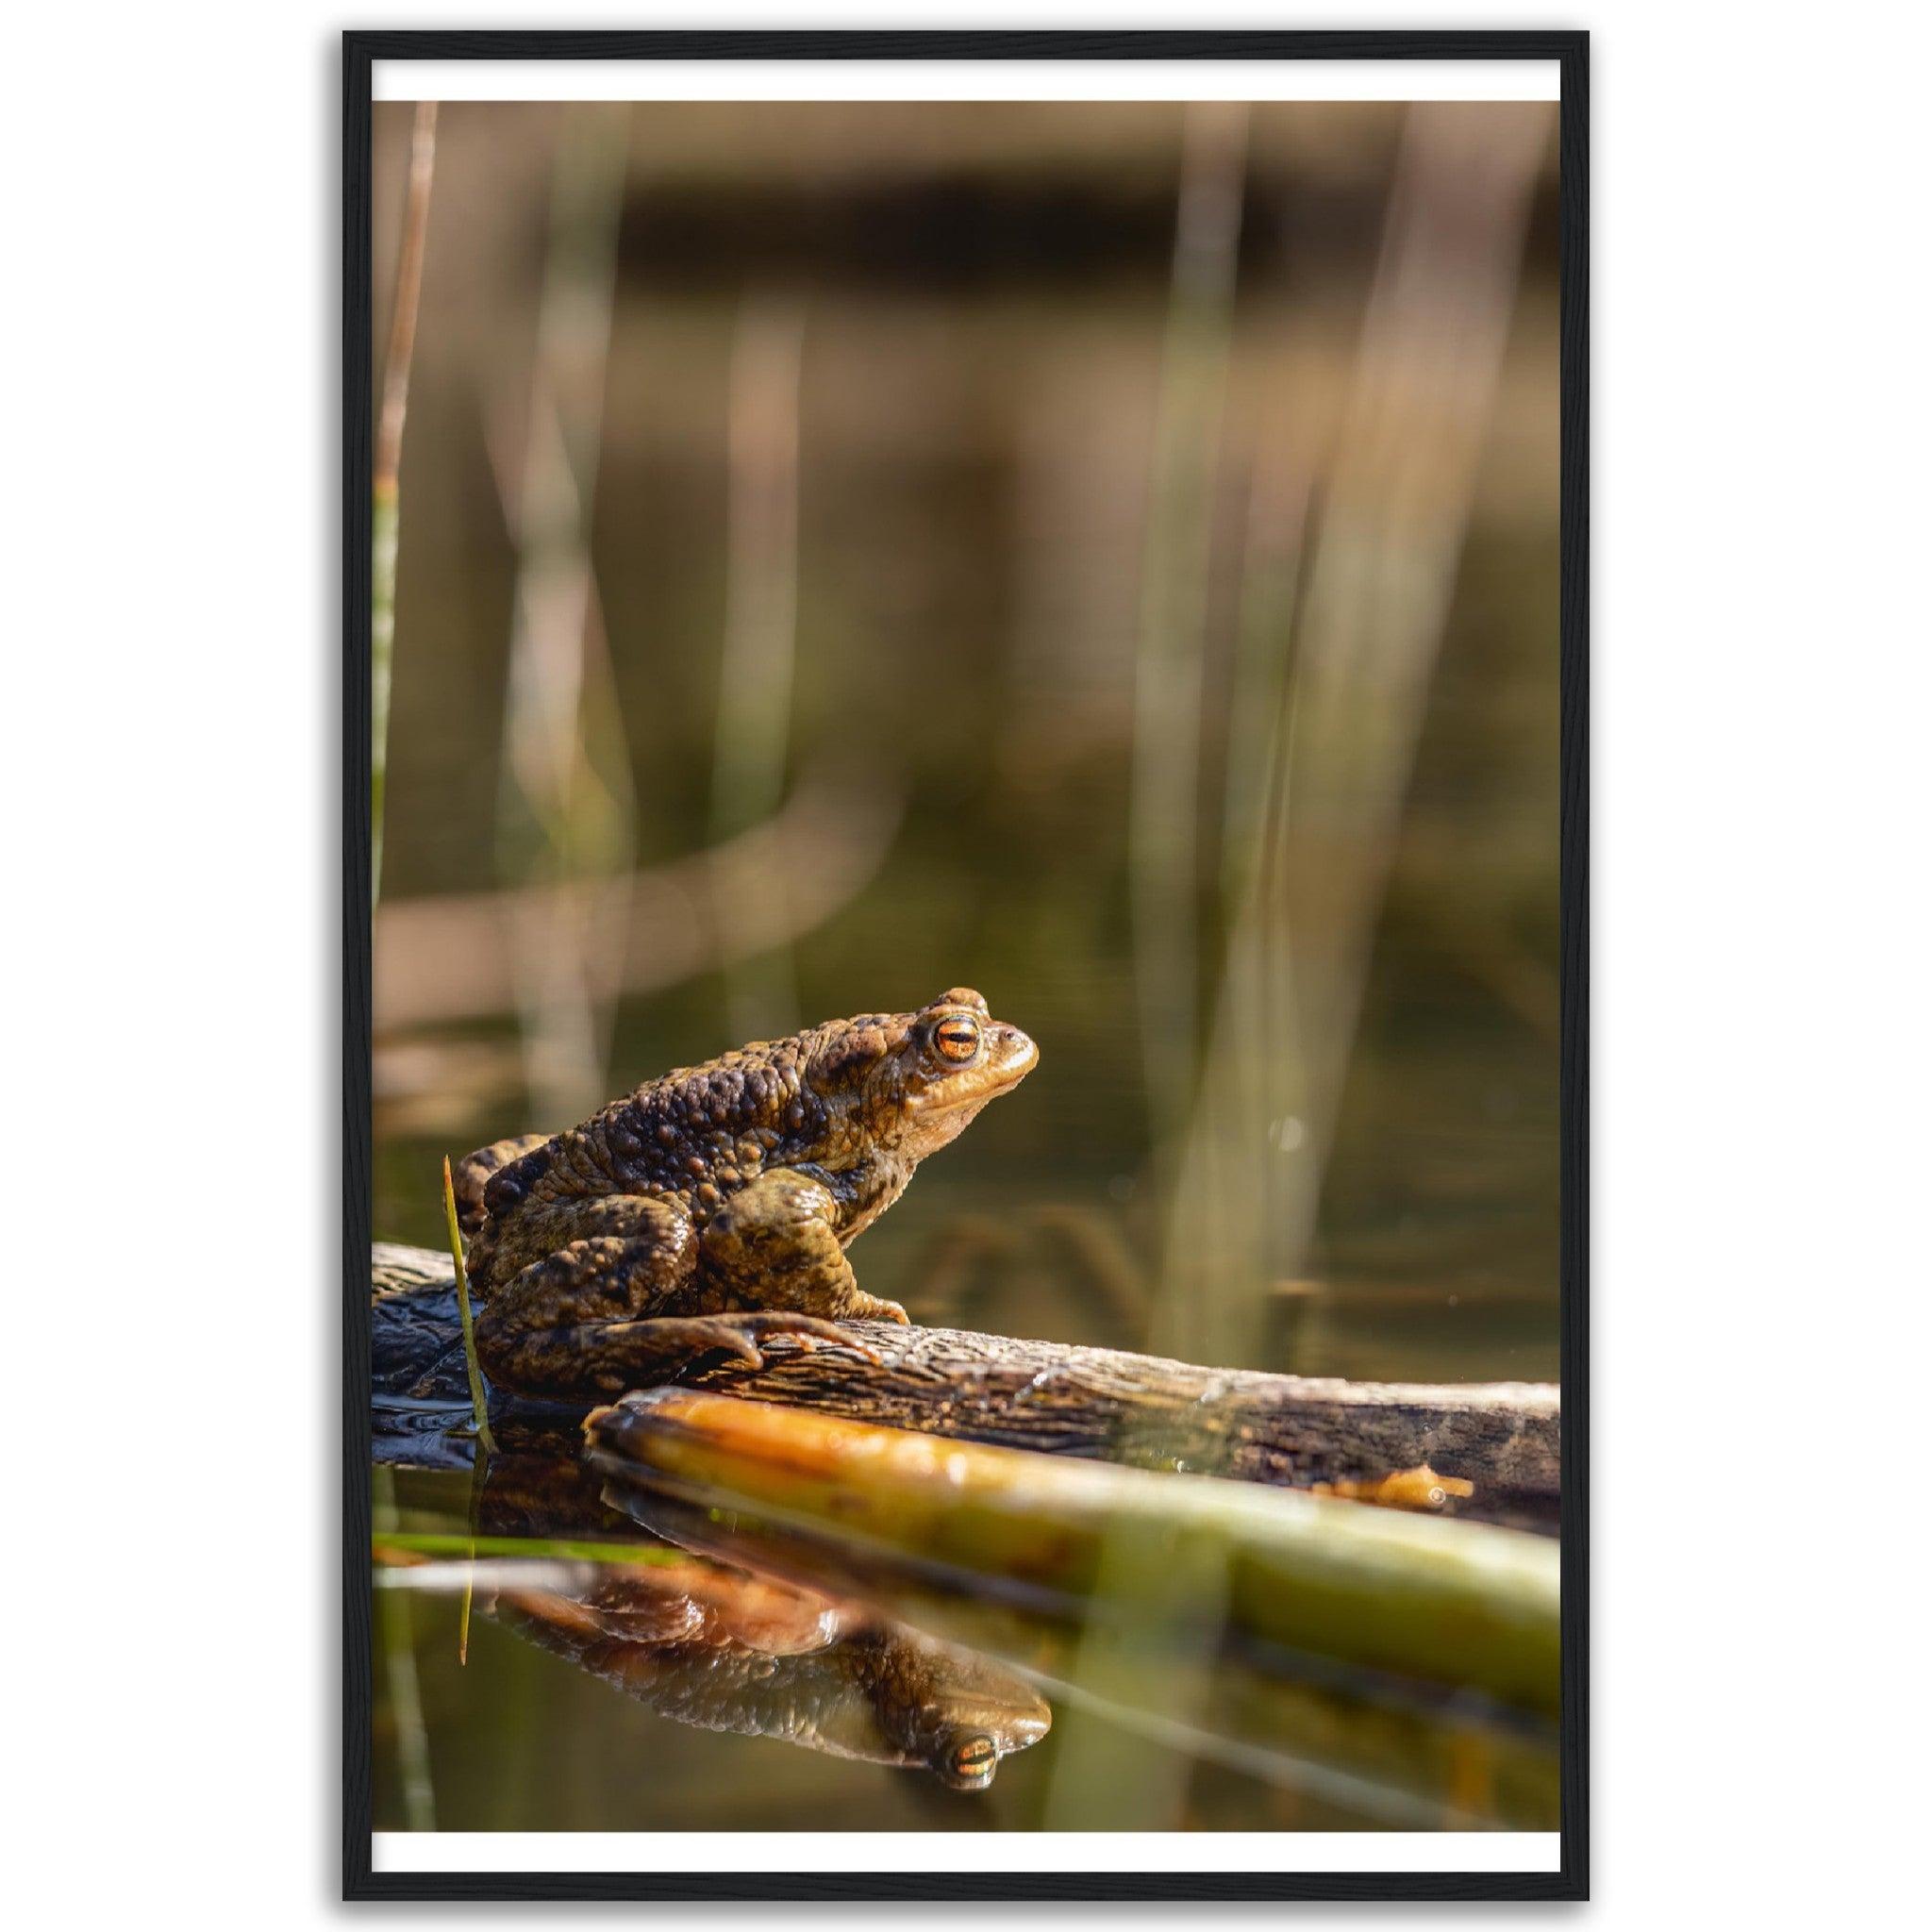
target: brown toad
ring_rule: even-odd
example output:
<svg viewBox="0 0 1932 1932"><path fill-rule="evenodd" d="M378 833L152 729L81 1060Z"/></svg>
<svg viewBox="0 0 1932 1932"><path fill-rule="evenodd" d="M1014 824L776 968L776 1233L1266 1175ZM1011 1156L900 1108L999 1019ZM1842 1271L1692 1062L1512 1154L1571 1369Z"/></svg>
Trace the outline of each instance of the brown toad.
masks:
<svg viewBox="0 0 1932 1932"><path fill-rule="evenodd" d="M645 1084L570 1132L501 1141L468 1157L457 1172L481 1361L495 1383L533 1395L612 1392L669 1374L698 1355L724 1350L758 1364L761 1337L843 1340L830 1317L907 1319L904 1309L860 1290L843 1249L903 1191L918 1161L954 1139L989 1101L1017 1084L1037 1062L1035 1042L1014 1026L992 1021L978 992L955 988L920 1011L835 1021L781 1041L756 1043Z"/></svg>

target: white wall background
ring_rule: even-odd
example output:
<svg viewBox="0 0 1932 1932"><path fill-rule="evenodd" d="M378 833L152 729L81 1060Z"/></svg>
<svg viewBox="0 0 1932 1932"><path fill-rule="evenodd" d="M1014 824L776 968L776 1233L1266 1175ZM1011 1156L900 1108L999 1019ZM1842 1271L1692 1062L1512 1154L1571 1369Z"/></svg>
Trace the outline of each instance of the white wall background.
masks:
<svg viewBox="0 0 1932 1932"><path fill-rule="evenodd" d="M1613 8L1413 1L1390 15L1223 2L1205 20L1137 0L951 8L941 17L866 0L687 8L652 25L1586 25L1594 27L1595 1923L1645 1928L1727 1908L1758 1921L1881 1922L1920 1858L1927 1751L1921 1451L1926 1303L1926 355L1924 9L1624 2ZM8 29L0 803L4 807L6 1280L13 1314L0 1363L12 1444L9 1625L9 1890L32 1914L178 1910L218 1926L322 1921L336 1891L336 31L345 23L311 4L48 8ZM358 24L529 25L537 9L417 0ZM292 1394L279 1367L273 1427L234 1427L263 1361L314 1361ZM578 0L568 24L640 25L650 9ZM244 1327L231 1298L245 1284L258 1315Z"/></svg>

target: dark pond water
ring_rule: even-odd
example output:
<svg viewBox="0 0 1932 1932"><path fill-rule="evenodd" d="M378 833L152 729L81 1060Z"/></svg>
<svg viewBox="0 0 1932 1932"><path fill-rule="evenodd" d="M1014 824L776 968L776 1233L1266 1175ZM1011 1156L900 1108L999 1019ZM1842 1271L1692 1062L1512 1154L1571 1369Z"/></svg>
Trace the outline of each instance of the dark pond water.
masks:
<svg viewBox="0 0 1932 1932"><path fill-rule="evenodd" d="M1116 1653L1008 1607L989 1613L992 1648L973 1648L871 1607L861 1578L832 1594L808 1586L717 1513L604 1500L576 1457L516 1444L478 1481L454 1472L383 1470L376 1478L377 1640L389 1692L377 1710L378 1826L475 1830L1553 1829L1556 1820L1554 1740L1547 1730L1467 1698L1419 1700L1405 1690L1227 1649L1208 1597L1124 1671ZM1135 1607L1122 1603L1099 1627L1133 1629ZM975 1597L966 1578L948 1618L968 1612Z"/></svg>

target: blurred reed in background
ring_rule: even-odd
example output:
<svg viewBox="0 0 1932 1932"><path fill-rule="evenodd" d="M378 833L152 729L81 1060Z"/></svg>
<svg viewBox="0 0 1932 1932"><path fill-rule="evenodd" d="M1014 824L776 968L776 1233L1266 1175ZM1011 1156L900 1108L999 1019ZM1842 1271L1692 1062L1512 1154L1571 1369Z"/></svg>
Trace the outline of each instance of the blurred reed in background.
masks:
<svg viewBox="0 0 1932 1932"><path fill-rule="evenodd" d="M516 563L513 625L506 680L495 834L496 873L508 908L508 949L526 1091L542 1118L581 1119L602 1103L616 992L623 977L626 903L624 888L633 853L636 803L590 548L611 325L616 242L624 192L627 108L601 102L566 117L558 138L527 396L520 412L505 394L488 423L492 468Z"/></svg>

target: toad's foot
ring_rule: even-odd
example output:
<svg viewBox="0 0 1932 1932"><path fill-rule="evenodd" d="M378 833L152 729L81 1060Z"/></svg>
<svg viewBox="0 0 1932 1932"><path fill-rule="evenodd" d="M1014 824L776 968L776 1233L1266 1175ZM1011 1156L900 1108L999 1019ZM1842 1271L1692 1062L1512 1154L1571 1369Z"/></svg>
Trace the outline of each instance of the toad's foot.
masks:
<svg viewBox="0 0 1932 1932"><path fill-rule="evenodd" d="M764 1366L764 1351L776 1342L785 1342L801 1353L811 1353L825 1341L852 1350L876 1365L878 1354L829 1320L785 1309L759 1309L690 1318L664 1318L630 1325L656 1330L675 1329L689 1334L688 1357L684 1367L695 1366L705 1357L721 1351L755 1371Z"/></svg>
<svg viewBox="0 0 1932 1932"><path fill-rule="evenodd" d="M714 1315L600 1321L493 1337L483 1362L493 1382L524 1393L550 1397L614 1396L630 1390L673 1382L702 1362L724 1356L755 1370L765 1366L764 1349L778 1341L808 1349L834 1341L876 1362L876 1354L828 1320L788 1310L759 1309Z"/></svg>
<svg viewBox="0 0 1932 1932"><path fill-rule="evenodd" d="M854 1287L851 1307L844 1311L848 1318L887 1321L909 1326L909 1317L903 1306L895 1302L873 1296Z"/></svg>
<svg viewBox="0 0 1932 1932"><path fill-rule="evenodd" d="M595 1322L518 1337L509 1383L530 1393L590 1393L592 1389L610 1396L671 1380L721 1357L753 1369L765 1367L765 1353L777 1341L805 1352L829 1341L877 1363L879 1356L824 1316L807 1316L791 1307L750 1307L741 1312L712 1316L656 1316L642 1322Z"/></svg>

